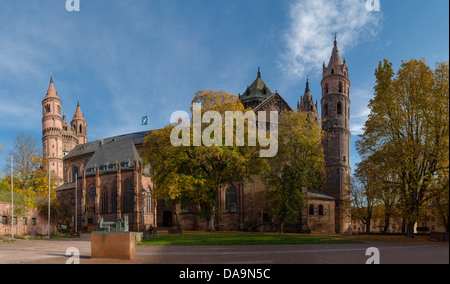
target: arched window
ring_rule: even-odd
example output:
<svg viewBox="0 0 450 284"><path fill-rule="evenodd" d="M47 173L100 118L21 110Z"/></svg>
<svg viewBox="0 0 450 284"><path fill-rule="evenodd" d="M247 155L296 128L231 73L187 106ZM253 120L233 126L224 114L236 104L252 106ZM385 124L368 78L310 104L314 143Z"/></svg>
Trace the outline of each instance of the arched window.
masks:
<svg viewBox="0 0 450 284"><path fill-rule="evenodd" d="M133 213L134 211L134 188L132 182L129 180L127 180L124 185L123 199L123 203L122 205L124 214L125 213Z"/></svg>
<svg viewBox="0 0 450 284"><path fill-rule="evenodd" d="M331 72L331 74L334 74L334 69L332 69Z"/></svg>
<svg viewBox="0 0 450 284"><path fill-rule="evenodd" d="M76 167L75 166L72 170L72 182L76 182L77 181L78 173L78 168Z"/></svg>
<svg viewBox="0 0 450 284"><path fill-rule="evenodd" d="M226 191L225 198L225 212L228 213L236 213L237 211L237 193L236 188L232 185L230 185Z"/></svg>
<svg viewBox="0 0 450 284"><path fill-rule="evenodd" d="M342 103L340 102L338 102L337 107L337 113L338 115L342 115Z"/></svg>
<svg viewBox="0 0 450 284"><path fill-rule="evenodd" d="M343 93L343 86L342 82L339 82L338 94L339 93Z"/></svg>
<svg viewBox="0 0 450 284"><path fill-rule="evenodd" d="M113 213L117 213L117 188L114 186L111 193L111 212Z"/></svg>
<svg viewBox="0 0 450 284"><path fill-rule="evenodd" d="M320 216L324 216L324 209L323 205L319 205L318 210L318 215Z"/></svg>
<svg viewBox="0 0 450 284"><path fill-rule="evenodd" d="M324 107L324 116L328 116L328 104L325 104Z"/></svg>
<svg viewBox="0 0 450 284"><path fill-rule="evenodd" d="M79 127L79 134L80 134L84 133L82 132L83 128L81 124Z"/></svg>
<svg viewBox="0 0 450 284"><path fill-rule="evenodd" d="M108 208L109 203L108 200L108 192L107 188L103 188L103 190L101 196L101 211L104 215L105 214L109 213Z"/></svg>
<svg viewBox="0 0 450 284"><path fill-rule="evenodd" d="M314 216L315 215L315 211L314 206L313 204L310 204L309 209L309 214L310 216Z"/></svg>

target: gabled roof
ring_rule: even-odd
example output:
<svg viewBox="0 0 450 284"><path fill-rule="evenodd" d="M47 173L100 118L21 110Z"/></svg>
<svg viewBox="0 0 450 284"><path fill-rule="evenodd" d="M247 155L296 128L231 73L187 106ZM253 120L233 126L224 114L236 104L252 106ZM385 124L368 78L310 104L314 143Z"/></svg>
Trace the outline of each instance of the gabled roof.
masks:
<svg viewBox="0 0 450 284"><path fill-rule="evenodd" d="M265 100L254 109L255 112L266 110L268 110L267 108L276 100L281 103L285 107L287 111L293 111L291 107L289 105L278 92L276 92L273 94Z"/></svg>

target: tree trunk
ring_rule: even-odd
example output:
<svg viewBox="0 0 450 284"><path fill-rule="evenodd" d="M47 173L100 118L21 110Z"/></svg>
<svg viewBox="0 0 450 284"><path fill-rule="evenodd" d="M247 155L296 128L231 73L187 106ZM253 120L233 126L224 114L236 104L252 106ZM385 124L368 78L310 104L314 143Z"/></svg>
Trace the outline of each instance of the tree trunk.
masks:
<svg viewBox="0 0 450 284"><path fill-rule="evenodd" d="M370 234L371 232L371 220L368 220L366 224L366 234Z"/></svg>
<svg viewBox="0 0 450 284"><path fill-rule="evenodd" d="M406 218L402 218L402 228L401 232L402 234L406 234Z"/></svg>
<svg viewBox="0 0 450 284"><path fill-rule="evenodd" d="M209 218L207 220L207 232L213 232L217 231L215 229L215 206L212 206Z"/></svg>
<svg viewBox="0 0 450 284"><path fill-rule="evenodd" d="M282 234L284 234L284 226L285 222L283 221L281 221L280 226L279 232Z"/></svg>
<svg viewBox="0 0 450 284"><path fill-rule="evenodd" d="M411 222L407 224L406 233L406 238L414 238L414 231L415 223L413 222Z"/></svg>
<svg viewBox="0 0 450 284"><path fill-rule="evenodd" d="M387 234L388 232L388 231L390 224L390 216L389 214L385 214L385 222L383 232L383 234Z"/></svg>

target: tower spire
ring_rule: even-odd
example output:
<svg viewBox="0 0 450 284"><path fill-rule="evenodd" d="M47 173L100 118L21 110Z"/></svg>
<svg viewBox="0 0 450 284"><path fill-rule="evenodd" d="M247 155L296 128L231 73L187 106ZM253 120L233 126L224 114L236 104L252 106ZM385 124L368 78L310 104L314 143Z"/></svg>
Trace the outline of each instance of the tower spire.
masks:
<svg viewBox="0 0 450 284"><path fill-rule="evenodd" d="M260 67L258 67L258 69L257 78L261 78L261 74Z"/></svg>
<svg viewBox="0 0 450 284"><path fill-rule="evenodd" d="M306 86L305 93L310 92L309 83L309 74L307 77Z"/></svg>

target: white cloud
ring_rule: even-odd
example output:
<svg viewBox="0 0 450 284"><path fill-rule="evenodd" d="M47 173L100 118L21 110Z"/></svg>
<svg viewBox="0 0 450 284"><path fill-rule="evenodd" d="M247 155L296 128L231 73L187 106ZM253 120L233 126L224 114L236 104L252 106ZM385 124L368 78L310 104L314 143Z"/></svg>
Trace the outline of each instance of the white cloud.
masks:
<svg viewBox="0 0 450 284"><path fill-rule="evenodd" d="M301 78L308 72L321 72L322 62L328 63L331 52L332 44L334 33L338 32L339 49L342 55L346 50L371 37L376 36L380 29L380 20L382 16L381 12L368 12L365 7L366 0L295 0L290 7L290 19L291 23L289 28L284 35L284 39L287 45L287 49L281 56L281 67L287 74L296 78Z"/></svg>
<svg viewBox="0 0 450 284"><path fill-rule="evenodd" d="M360 135L364 133L363 129L364 125L367 120L370 113L370 108L368 107L370 99L373 97L373 92L370 88L362 87L354 87L352 91L353 96L351 97L352 101L352 108L351 106L352 111L350 124L351 126L351 131L352 135Z"/></svg>

